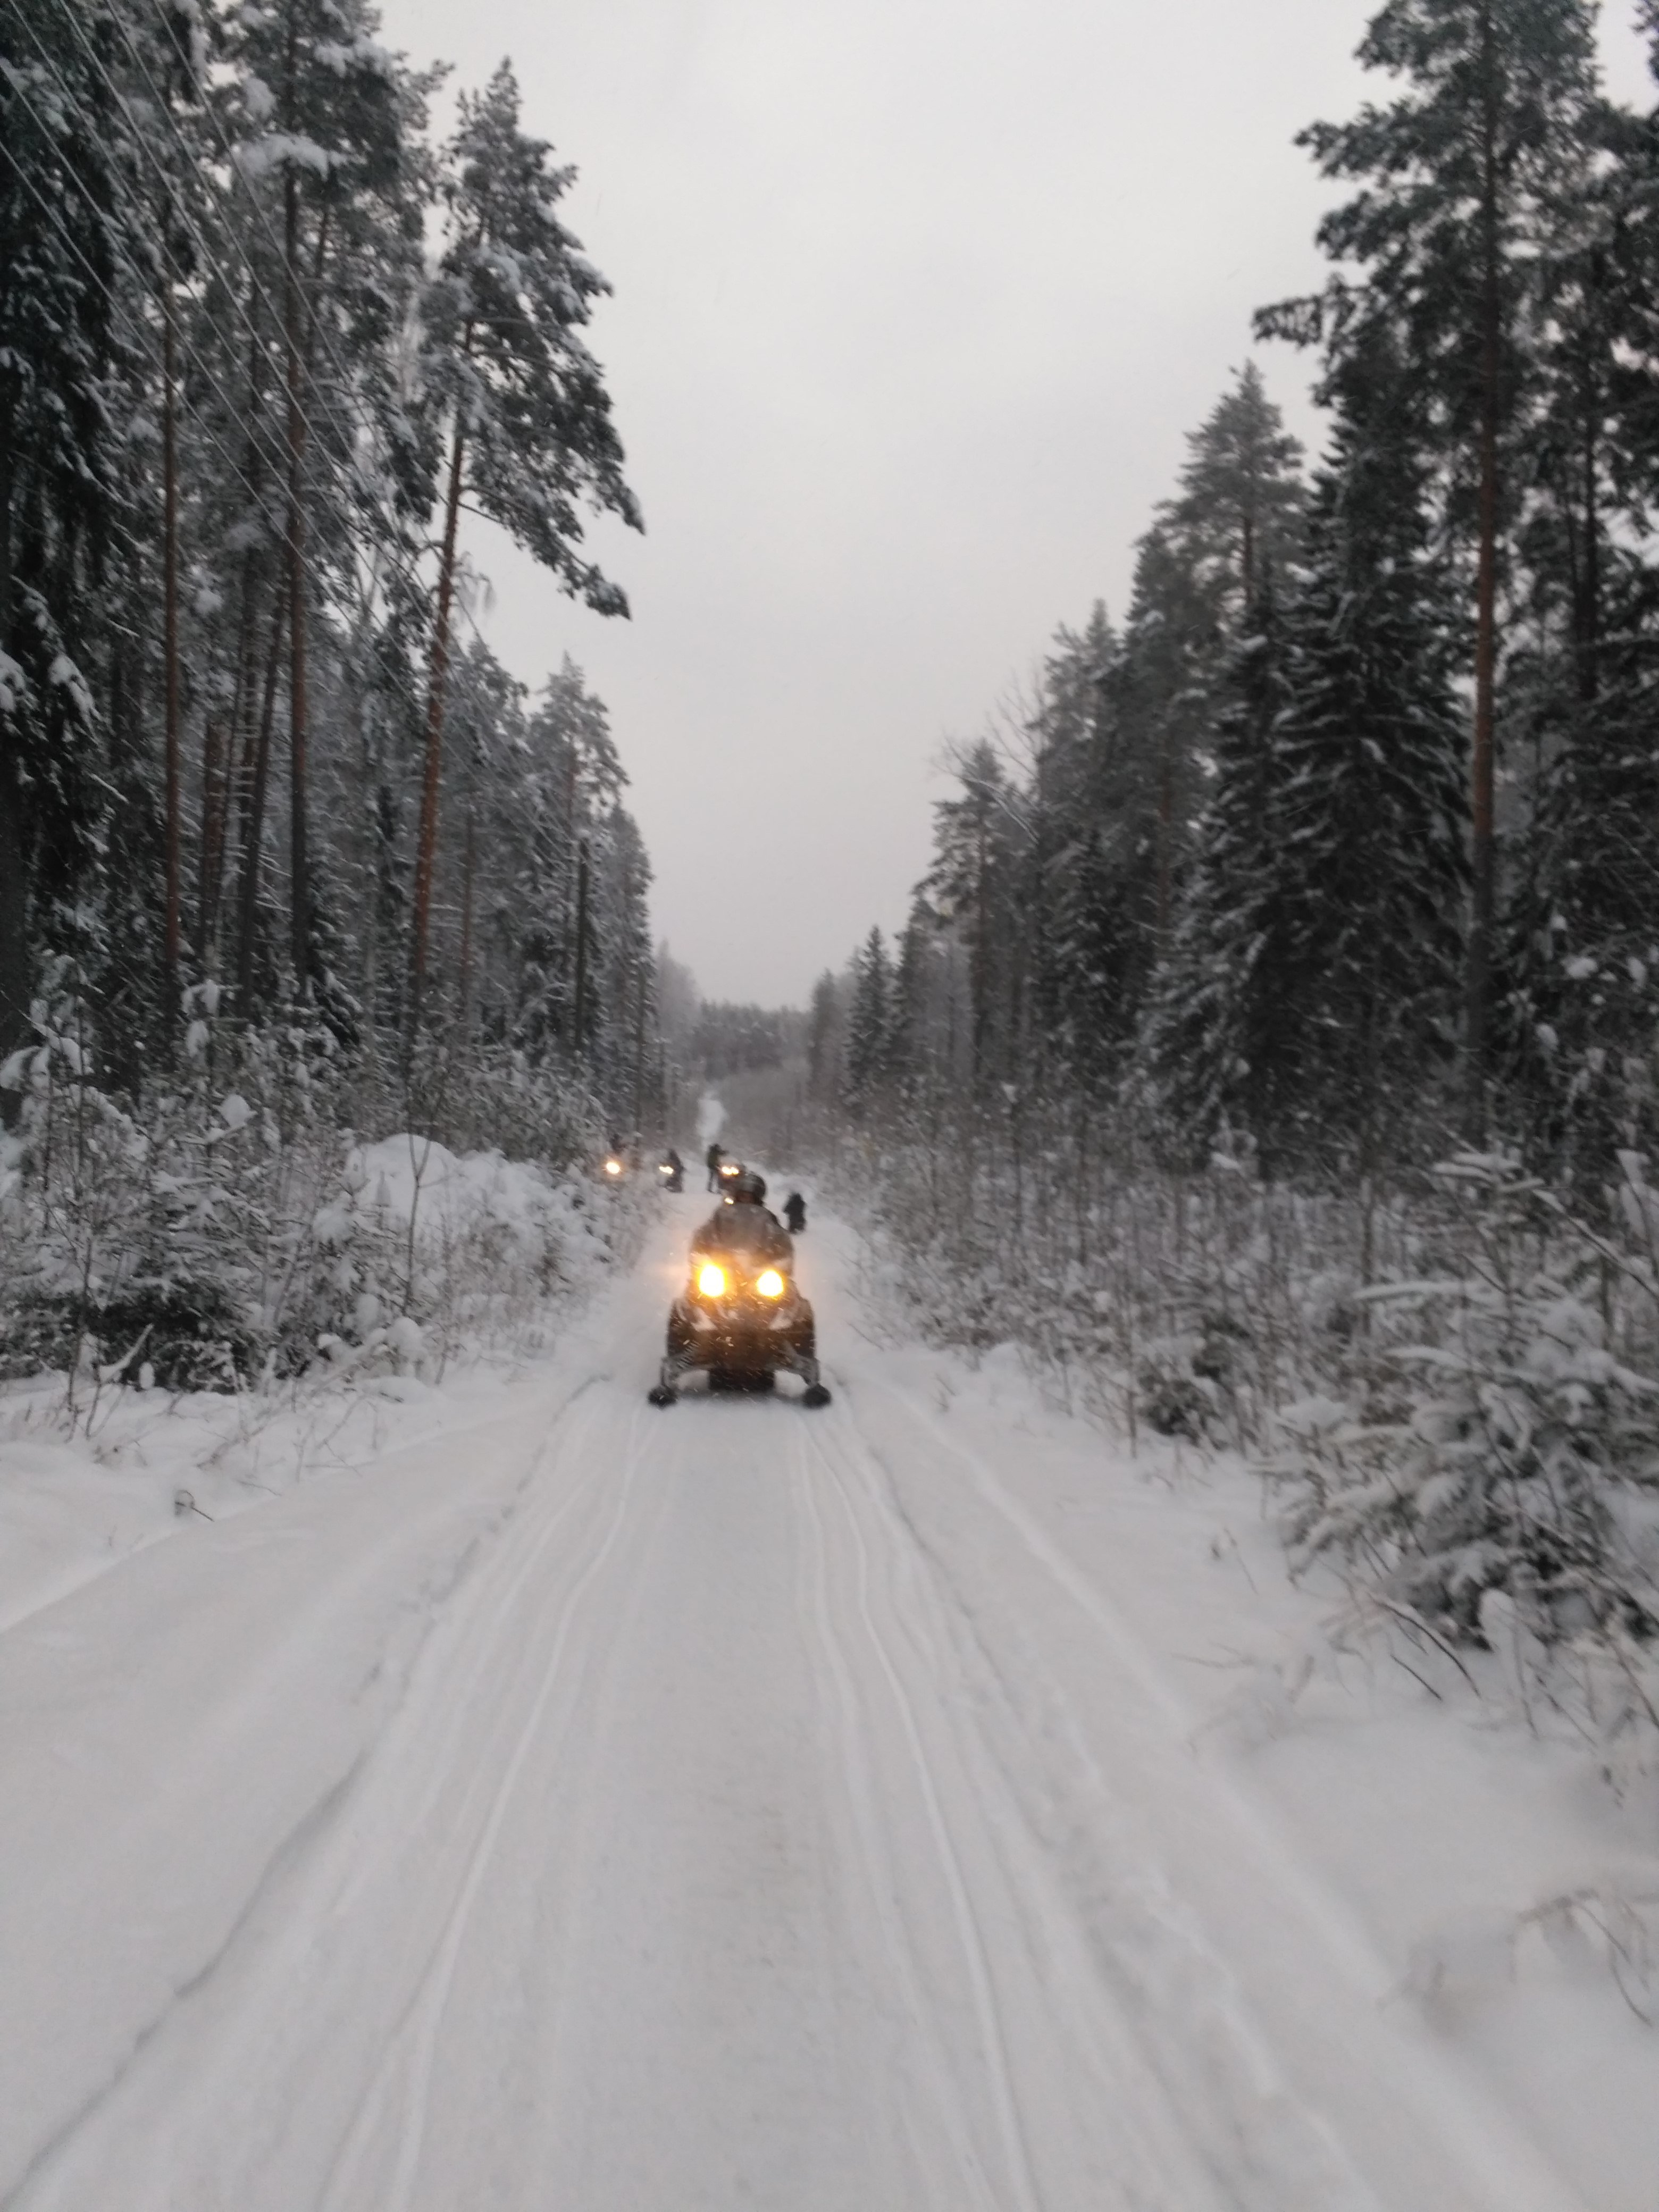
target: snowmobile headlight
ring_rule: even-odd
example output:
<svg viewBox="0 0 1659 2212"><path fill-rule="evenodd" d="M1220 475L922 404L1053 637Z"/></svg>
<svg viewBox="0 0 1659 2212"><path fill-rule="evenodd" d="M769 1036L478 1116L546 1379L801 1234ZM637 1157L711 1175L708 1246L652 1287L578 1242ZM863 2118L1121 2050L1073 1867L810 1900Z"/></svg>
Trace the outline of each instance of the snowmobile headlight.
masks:
<svg viewBox="0 0 1659 2212"><path fill-rule="evenodd" d="M611 1157L606 1159L604 1164L604 1170L606 1176L615 1178L620 1176L623 1171L623 1164L617 1158Z"/></svg>
<svg viewBox="0 0 1659 2212"><path fill-rule="evenodd" d="M784 1277L775 1269L767 1268L756 1278L754 1287L758 1294L764 1298L775 1299L782 1296L787 1286Z"/></svg>
<svg viewBox="0 0 1659 2212"><path fill-rule="evenodd" d="M702 1267L697 1278L697 1288L702 1295L710 1298L718 1298L724 1295L726 1288L726 1270L712 1263Z"/></svg>

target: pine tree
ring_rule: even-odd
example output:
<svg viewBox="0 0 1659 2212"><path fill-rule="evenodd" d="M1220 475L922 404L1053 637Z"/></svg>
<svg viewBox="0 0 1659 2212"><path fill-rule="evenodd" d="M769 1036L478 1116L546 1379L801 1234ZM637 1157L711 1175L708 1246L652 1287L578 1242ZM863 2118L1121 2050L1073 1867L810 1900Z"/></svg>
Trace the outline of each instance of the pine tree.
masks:
<svg viewBox="0 0 1659 2212"><path fill-rule="evenodd" d="M1285 429L1279 410L1269 400L1255 363L1245 362L1233 390L1223 395L1200 429L1188 434L1188 457L1182 472L1180 495L1158 510L1164 526L1182 547L1193 574L1208 600L1215 626L1223 634L1237 636L1246 611L1255 602L1258 579L1292 557L1297 546L1304 497L1299 474L1303 447Z"/></svg>
<svg viewBox="0 0 1659 2212"><path fill-rule="evenodd" d="M1396 339L1427 409L1451 509L1474 551L1474 714L1469 780L1473 902L1468 953L1466 1030L1470 1116L1483 1119L1497 872L1494 808L1500 571L1516 503L1515 453L1527 425L1534 364L1528 351L1544 275L1582 194L1595 132L1594 9L1588 0L1392 0L1374 16L1358 52L1362 63L1405 80L1403 91L1385 108L1367 106L1348 125L1317 124L1301 135L1326 177L1363 180L1364 189L1321 222L1318 242L1341 270L1321 296L1263 311L1256 319L1261 334L1324 343L1334 360L1365 347L1378 331Z"/></svg>
<svg viewBox="0 0 1659 2212"><path fill-rule="evenodd" d="M519 88L506 63L481 96L464 98L446 186L451 236L426 302L422 363L428 409L445 425L444 512L428 678L424 777L416 862L412 961L417 1000L426 967L459 512L464 498L511 535L569 592L604 615L627 615L626 598L582 553L581 504L641 527L639 508L622 475L623 459L600 371L580 336L596 299L610 289L554 212L574 173L550 166L551 148L520 131Z"/></svg>
<svg viewBox="0 0 1659 2212"><path fill-rule="evenodd" d="M1659 574L1647 549L1653 500L1659 490L1659 433L1650 365L1658 331L1659 229L1654 216L1659 145L1652 122L1607 108L1598 116L1602 157L1578 202L1573 229L1544 274L1548 314L1540 347L1540 403L1529 444L1531 501L1518 542L1527 567L1528 635L1508 669L1504 703L1531 756L1522 755L1529 808L1516 837L1507 924L1503 1068L1539 1164L1575 1184L1581 1204L1601 1205L1616 1150L1659 1142L1650 1055L1659 1012L1659 933L1652 926L1653 886L1659 878L1659 771L1651 666L1659 622ZM1659 75L1659 10L1640 10Z"/></svg>

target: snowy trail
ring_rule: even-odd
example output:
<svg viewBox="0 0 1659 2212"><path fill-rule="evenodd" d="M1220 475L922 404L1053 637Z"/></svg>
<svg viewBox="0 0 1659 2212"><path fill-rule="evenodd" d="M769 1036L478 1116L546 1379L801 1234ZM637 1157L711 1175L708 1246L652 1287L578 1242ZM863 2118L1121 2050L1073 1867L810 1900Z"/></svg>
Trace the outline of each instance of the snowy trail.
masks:
<svg viewBox="0 0 1659 2212"><path fill-rule="evenodd" d="M23 2212L1584 2212L1514 2118L1392 1999L1393 1978L1224 1760L1204 1756L1182 1681L1018 1497L1018 1438L972 1433L915 1388L902 1358L860 1341L836 1237L817 1229L802 1249L838 1400L816 1419L779 1401L643 1405L669 1285L697 1201L689 1198L553 1370L490 1422L142 1554L0 1639L0 1965L31 2000L0 2028L0 2204Z"/></svg>

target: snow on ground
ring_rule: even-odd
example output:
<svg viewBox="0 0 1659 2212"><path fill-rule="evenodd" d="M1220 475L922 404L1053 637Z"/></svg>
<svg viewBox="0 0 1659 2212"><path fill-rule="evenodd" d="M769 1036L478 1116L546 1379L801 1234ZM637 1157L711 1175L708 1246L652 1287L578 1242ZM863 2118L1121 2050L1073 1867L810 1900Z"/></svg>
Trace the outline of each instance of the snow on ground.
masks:
<svg viewBox="0 0 1659 2212"><path fill-rule="evenodd" d="M1317 1654L1329 1599L1291 1589L1249 1480L1163 1445L1138 1459L1045 1405L1006 1354L968 1366L903 1342L860 1297L850 1237L816 1217L800 1252L836 1402L814 1417L783 1400L643 1404L698 1196L669 1202L640 1267L599 1297L534 1372L394 1406L380 1457L329 1470L211 1524L193 1515L0 1635L0 2205L133 2212L454 2212L454 2207L808 2212L1651 2212L1659 2161L1659 2049L1579 1917L1538 1909L1571 1893L1638 1899L1659 1875L1652 1802L1611 1796L1578 1750L1466 1687L1431 1694L1382 1655L1328 1658L1294 1700L1282 1688L1297 1650ZM88 1526L158 1464L36 1471Z"/></svg>

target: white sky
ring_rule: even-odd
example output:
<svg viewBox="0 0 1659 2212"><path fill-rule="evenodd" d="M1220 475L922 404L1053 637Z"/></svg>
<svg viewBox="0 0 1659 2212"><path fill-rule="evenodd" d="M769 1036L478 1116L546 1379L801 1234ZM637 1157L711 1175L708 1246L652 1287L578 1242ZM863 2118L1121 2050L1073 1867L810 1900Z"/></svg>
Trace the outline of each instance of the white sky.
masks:
<svg viewBox="0 0 1659 2212"><path fill-rule="evenodd" d="M1326 195L1291 137L1308 120L1350 113L1368 82L1352 60L1371 0L381 0L387 40L477 85L509 54L523 83L526 124L580 167L567 218L617 290L593 325L648 535L601 526L592 541L633 604L632 623L603 622L567 600L498 534L476 531L471 549L495 587L481 626L512 671L537 685L569 650L608 705L656 872L655 923L710 997L794 1002L876 922L896 927L927 861L944 743L974 733L1063 621L1080 623L1096 596L1122 613L1134 542L1184 457L1183 442L1248 352L1250 308L1321 281L1311 233ZM1604 35L1613 90L1650 104L1628 0L1613 0ZM1258 357L1295 428L1316 436L1304 361L1275 347Z"/></svg>

